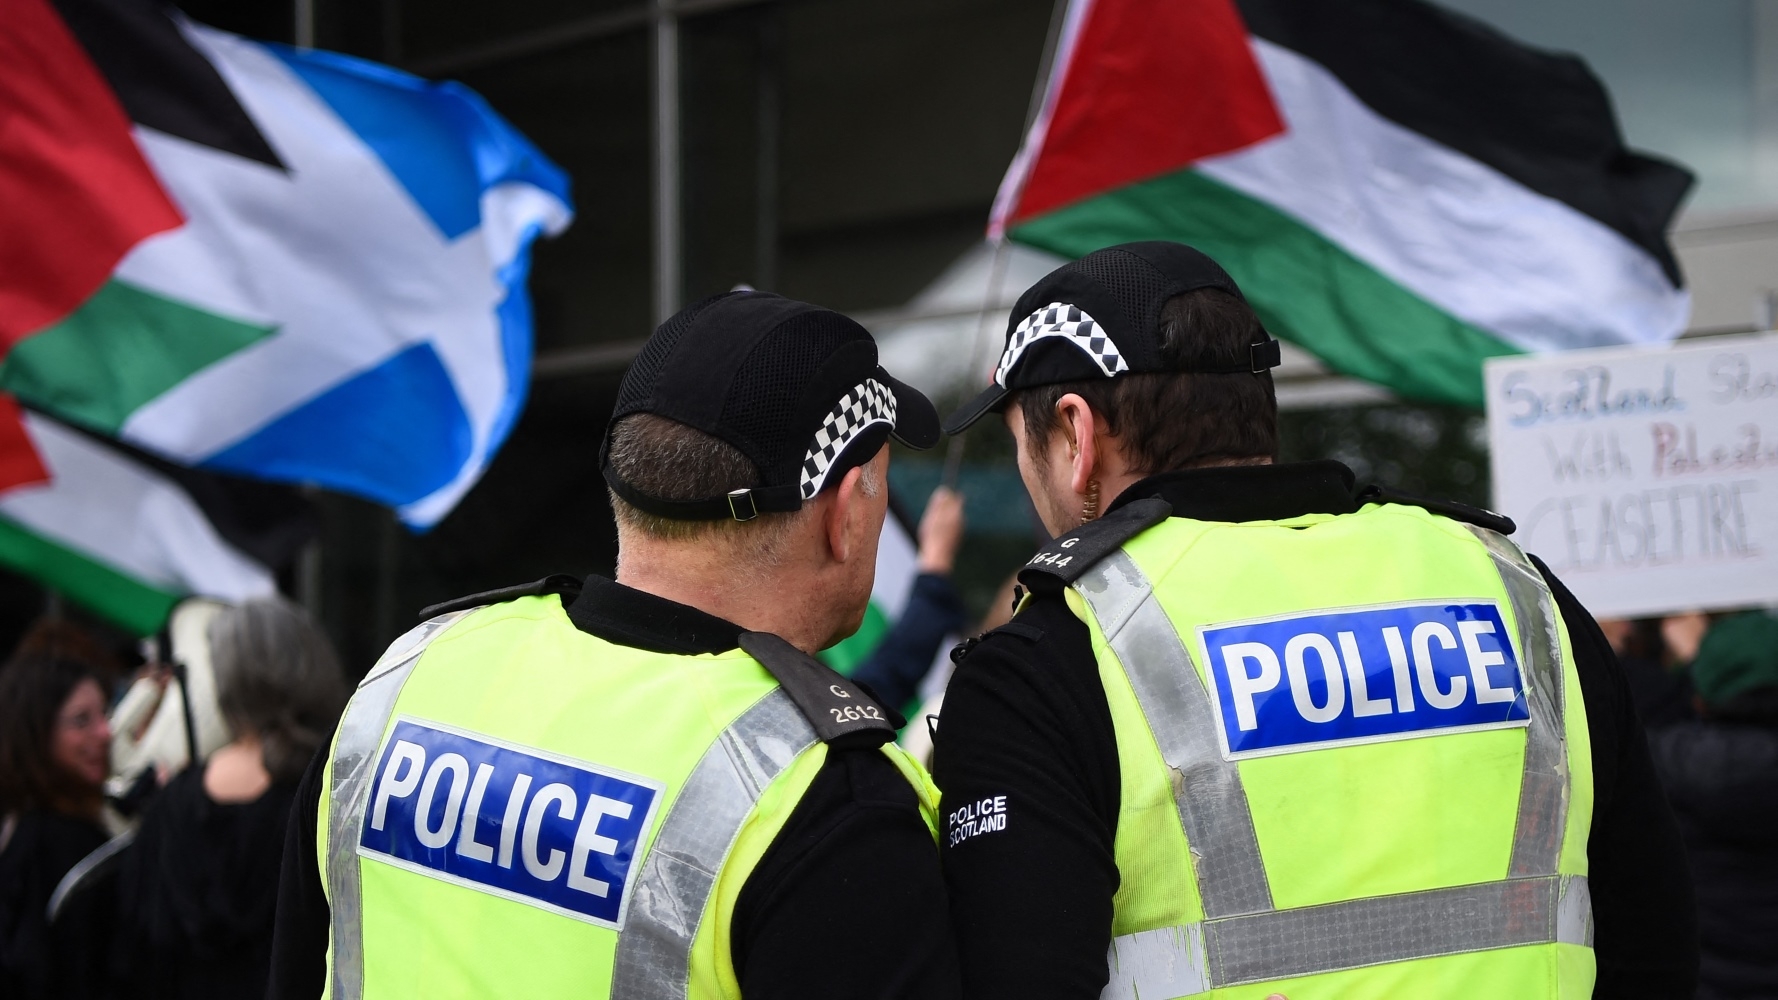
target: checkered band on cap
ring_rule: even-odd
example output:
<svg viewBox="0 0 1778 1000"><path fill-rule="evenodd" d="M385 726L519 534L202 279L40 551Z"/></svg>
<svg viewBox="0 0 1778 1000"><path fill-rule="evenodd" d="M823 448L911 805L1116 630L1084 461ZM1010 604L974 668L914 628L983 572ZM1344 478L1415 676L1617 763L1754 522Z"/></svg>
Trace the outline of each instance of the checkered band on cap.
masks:
<svg viewBox="0 0 1778 1000"><path fill-rule="evenodd" d="M1025 351L1033 344L1045 338L1063 338L1087 354L1108 378L1130 369L1114 344L1092 317L1076 306L1059 302L1053 302L1033 312L1017 325L994 373L994 381L1003 387L1007 385L1006 379Z"/></svg>
<svg viewBox="0 0 1778 1000"><path fill-rule="evenodd" d="M804 500L812 499L822 488L836 458L866 429L877 424L886 424L893 428L896 420L896 401L893 393L876 379L867 379L846 393L824 420L803 460L800 489Z"/></svg>

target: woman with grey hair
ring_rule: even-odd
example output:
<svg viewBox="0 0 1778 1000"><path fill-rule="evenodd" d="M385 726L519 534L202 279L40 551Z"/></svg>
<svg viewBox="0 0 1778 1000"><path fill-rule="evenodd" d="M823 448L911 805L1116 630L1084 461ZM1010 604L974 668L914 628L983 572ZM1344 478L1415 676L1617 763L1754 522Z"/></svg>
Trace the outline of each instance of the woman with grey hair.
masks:
<svg viewBox="0 0 1778 1000"><path fill-rule="evenodd" d="M327 742L347 693L340 665L328 641L305 610L279 597L254 601L220 612L207 629L219 703L234 738L202 764L177 775L150 805L123 872L116 969L127 994L187 998L263 996L266 989L277 887L288 813L301 775L312 756Z"/></svg>

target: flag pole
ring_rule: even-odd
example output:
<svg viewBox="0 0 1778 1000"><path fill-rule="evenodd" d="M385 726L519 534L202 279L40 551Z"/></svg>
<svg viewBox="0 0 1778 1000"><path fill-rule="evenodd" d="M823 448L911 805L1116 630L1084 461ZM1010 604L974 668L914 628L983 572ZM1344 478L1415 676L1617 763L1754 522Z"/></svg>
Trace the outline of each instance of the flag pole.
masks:
<svg viewBox="0 0 1778 1000"><path fill-rule="evenodd" d="M315 48L315 5L314 0L293 0L293 43L295 48L305 51Z"/></svg>
<svg viewBox="0 0 1778 1000"><path fill-rule="evenodd" d="M322 620L323 610L323 557L321 532L317 531L314 536L304 543L297 556L294 581L297 601L318 621ZM302 483L299 489L304 498L313 503L319 495L319 488L312 483Z"/></svg>
<svg viewBox="0 0 1778 1000"><path fill-rule="evenodd" d="M971 371L980 363L988 315L999 300L1006 262L1007 239L999 215L1001 198L997 195L995 207L991 212L990 228L993 251L989 279L978 315L974 341L968 356ZM1024 129L1028 141L1032 127L1042 112L1070 0L1055 0L1036 79L1028 106ZM954 489L960 475L966 432L953 436L948 443L941 484ZM1016 191L1008 205L1017 201ZM1024 177L1016 182L1022 187Z"/></svg>
<svg viewBox="0 0 1778 1000"><path fill-rule="evenodd" d="M977 371L981 362L989 319L999 302L1006 264L1007 242L1003 236L992 238L993 247L988 276L977 318L968 357L969 371ZM954 489L960 476L966 432L952 436L947 446L945 464L941 482L945 487Z"/></svg>
<svg viewBox="0 0 1778 1000"><path fill-rule="evenodd" d="M680 42L678 14L674 0L653 0L651 7L652 74L651 101L654 120L654 226L655 260L654 275L654 323L663 323L678 310L682 293L681 230L680 69Z"/></svg>

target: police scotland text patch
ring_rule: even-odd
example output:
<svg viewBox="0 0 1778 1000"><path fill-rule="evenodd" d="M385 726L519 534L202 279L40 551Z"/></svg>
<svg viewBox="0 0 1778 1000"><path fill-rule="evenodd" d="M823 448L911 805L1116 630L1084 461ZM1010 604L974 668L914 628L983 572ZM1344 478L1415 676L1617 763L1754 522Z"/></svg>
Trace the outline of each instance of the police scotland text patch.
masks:
<svg viewBox="0 0 1778 1000"><path fill-rule="evenodd" d="M1233 760L1329 747L1528 725L1529 715L1523 672L1496 601L1402 603L1210 625L1198 629L1225 758Z"/></svg>
<svg viewBox="0 0 1778 1000"><path fill-rule="evenodd" d="M652 828L663 785L646 778L425 721L401 717L387 741L378 762L358 854L421 874L607 927L621 929L648 832Z"/></svg>

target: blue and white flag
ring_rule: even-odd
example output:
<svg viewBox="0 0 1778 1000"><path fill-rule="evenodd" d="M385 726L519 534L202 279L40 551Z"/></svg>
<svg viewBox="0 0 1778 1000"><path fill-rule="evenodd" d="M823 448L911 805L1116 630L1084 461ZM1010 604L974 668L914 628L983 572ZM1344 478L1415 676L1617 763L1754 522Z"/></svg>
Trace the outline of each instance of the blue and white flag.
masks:
<svg viewBox="0 0 1778 1000"><path fill-rule="evenodd" d="M573 218L567 176L471 90L337 54L252 42L128 0L63 0L84 10L66 21L129 118L132 139L181 220L130 245L103 286L65 318L19 341L0 368L0 385L33 406L185 464L340 490L392 506L416 530L431 527L472 487L514 425L524 401L532 356L532 316L525 285L532 239L561 232Z"/></svg>

